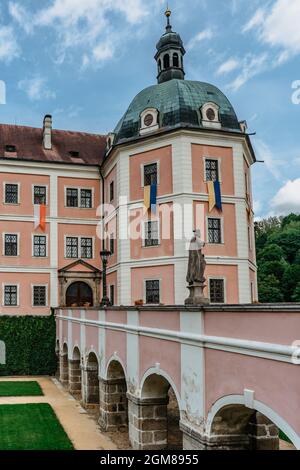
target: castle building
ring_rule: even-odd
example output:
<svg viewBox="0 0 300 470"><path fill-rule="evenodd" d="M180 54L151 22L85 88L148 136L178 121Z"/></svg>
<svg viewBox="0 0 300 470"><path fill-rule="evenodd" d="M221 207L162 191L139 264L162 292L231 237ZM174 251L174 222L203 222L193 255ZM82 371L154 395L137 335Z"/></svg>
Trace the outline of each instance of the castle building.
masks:
<svg viewBox="0 0 300 470"><path fill-rule="evenodd" d="M157 45L157 84L141 91L133 100L113 132L106 136L52 129L52 116L45 116L42 129L11 125L0 125L0 236L2 240L0 263L0 314L48 314L51 306L100 306L102 267L99 253L104 246L112 252L108 262L107 281L109 298L114 305L152 304L182 305L188 294L185 280L188 257L188 243L193 229L199 229L206 244L204 251L207 263L206 276L206 293L212 303L244 304L257 301L256 265L251 185L251 165L256 161L245 121L239 122L231 104L221 91L211 84L185 80L184 60L185 50L180 35L173 31L170 22L171 11L167 10L167 27ZM100 235L105 232L106 237L103 243ZM104 211L98 208L103 204L107 205Z"/></svg>

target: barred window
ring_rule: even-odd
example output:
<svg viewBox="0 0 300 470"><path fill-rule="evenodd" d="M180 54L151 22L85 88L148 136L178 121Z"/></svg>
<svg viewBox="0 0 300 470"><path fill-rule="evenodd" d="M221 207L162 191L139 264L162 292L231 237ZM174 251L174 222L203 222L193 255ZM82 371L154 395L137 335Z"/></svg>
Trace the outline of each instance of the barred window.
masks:
<svg viewBox="0 0 300 470"><path fill-rule="evenodd" d="M68 188L67 187L66 194L66 203L67 207L78 207L78 189Z"/></svg>
<svg viewBox="0 0 300 470"><path fill-rule="evenodd" d="M44 186L34 186L34 204L39 205L46 205L47 201L46 200L46 187Z"/></svg>
<svg viewBox="0 0 300 470"><path fill-rule="evenodd" d="M218 244L222 243L221 223L221 219L217 218L209 218L208 221L208 242L212 244Z"/></svg>
<svg viewBox="0 0 300 470"><path fill-rule="evenodd" d="M46 292L46 286L33 286L33 306L45 306L47 305Z"/></svg>
<svg viewBox="0 0 300 470"><path fill-rule="evenodd" d="M114 285L110 285L110 301L111 305L114 305L115 301L115 287Z"/></svg>
<svg viewBox="0 0 300 470"><path fill-rule="evenodd" d="M149 304L159 304L160 302L160 284L159 280L147 280L146 283L146 303Z"/></svg>
<svg viewBox="0 0 300 470"><path fill-rule="evenodd" d="M81 189L81 197L80 206L83 208L92 208L92 190L88 189Z"/></svg>
<svg viewBox="0 0 300 470"><path fill-rule="evenodd" d="M206 159L205 161L206 177L206 181L219 181L219 177L218 160Z"/></svg>
<svg viewBox="0 0 300 470"><path fill-rule="evenodd" d="M5 286L4 287L4 306L17 306L18 304L18 286L16 285L7 285Z"/></svg>
<svg viewBox="0 0 300 470"><path fill-rule="evenodd" d="M110 184L110 202L114 200L114 182L113 180Z"/></svg>
<svg viewBox="0 0 300 470"><path fill-rule="evenodd" d="M149 164L144 166L144 186L148 186L157 184L157 163L152 163L154 164Z"/></svg>
<svg viewBox="0 0 300 470"><path fill-rule="evenodd" d="M34 235L33 242L33 253L34 257L46 257L46 236Z"/></svg>
<svg viewBox="0 0 300 470"><path fill-rule="evenodd" d="M18 235L14 234L5 234L5 241L4 252L5 256L18 256Z"/></svg>
<svg viewBox="0 0 300 470"><path fill-rule="evenodd" d="M66 257L69 258L78 258L78 238L76 237L67 237L66 240Z"/></svg>
<svg viewBox="0 0 300 470"><path fill-rule="evenodd" d="M224 280L222 279L210 279L210 301L213 303L224 303Z"/></svg>
<svg viewBox="0 0 300 470"><path fill-rule="evenodd" d="M110 249L111 255L113 255L115 251L115 243L114 234L111 234L110 237Z"/></svg>
<svg viewBox="0 0 300 470"><path fill-rule="evenodd" d="M81 238L81 257L84 258L90 259L93 258L93 246L92 238Z"/></svg>
<svg viewBox="0 0 300 470"><path fill-rule="evenodd" d="M5 187L5 203L8 204L18 204L19 200L18 199L18 184L6 184Z"/></svg>
<svg viewBox="0 0 300 470"><path fill-rule="evenodd" d="M146 247L153 246L158 246L159 244L159 239L158 228L159 226L158 221L149 221L145 222L145 238L144 243Z"/></svg>

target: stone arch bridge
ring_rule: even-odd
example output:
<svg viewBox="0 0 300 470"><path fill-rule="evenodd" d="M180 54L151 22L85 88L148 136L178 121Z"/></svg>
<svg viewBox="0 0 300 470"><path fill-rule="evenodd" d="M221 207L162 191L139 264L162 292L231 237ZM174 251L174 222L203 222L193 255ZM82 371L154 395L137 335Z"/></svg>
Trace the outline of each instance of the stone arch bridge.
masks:
<svg viewBox="0 0 300 470"><path fill-rule="evenodd" d="M101 429L109 431L117 430L120 426L128 428L129 440L134 449L163 449L168 447L168 414L170 391L178 409L178 429L182 437L182 448L187 450L196 449L277 449L279 444L278 434L279 430L286 435L296 448L300 449L300 372L297 354L297 339L300 346L300 304L273 305L265 304L245 305L208 306L202 309L179 307L114 307L103 310L96 309L57 309L57 353L59 357L59 378L72 394L82 401L83 406L97 408Z"/></svg>

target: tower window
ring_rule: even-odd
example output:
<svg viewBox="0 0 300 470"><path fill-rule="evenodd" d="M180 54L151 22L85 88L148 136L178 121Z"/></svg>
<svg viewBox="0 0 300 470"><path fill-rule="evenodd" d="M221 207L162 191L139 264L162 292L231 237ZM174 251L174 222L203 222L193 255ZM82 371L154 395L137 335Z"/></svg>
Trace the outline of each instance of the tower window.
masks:
<svg viewBox="0 0 300 470"><path fill-rule="evenodd" d="M173 56L173 66L175 67L179 67L179 57L177 53L174 53Z"/></svg>
<svg viewBox="0 0 300 470"><path fill-rule="evenodd" d="M145 247L158 246L159 244L159 225L158 221L146 221L145 224L145 230L144 243Z"/></svg>
<svg viewBox="0 0 300 470"><path fill-rule="evenodd" d="M208 119L208 120L213 121L214 121L216 117L216 114L214 110L215 109L209 108L206 113L206 115Z"/></svg>
<svg viewBox="0 0 300 470"><path fill-rule="evenodd" d="M169 54L165 54L163 59L164 65L164 69L166 69L170 67L170 59Z"/></svg>
<svg viewBox="0 0 300 470"><path fill-rule="evenodd" d="M153 163L153 164L144 165L144 186L148 186L157 184L157 163Z"/></svg>
<svg viewBox="0 0 300 470"><path fill-rule="evenodd" d="M151 126L154 120L153 115L151 114L147 114L144 119L144 125L147 127Z"/></svg>
<svg viewBox="0 0 300 470"><path fill-rule="evenodd" d="M206 181L219 181L219 175L218 160L208 159L205 160L205 161Z"/></svg>
<svg viewBox="0 0 300 470"><path fill-rule="evenodd" d="M146 304L159 304L160 302L160 281L158 280L146 280L145 286L146 296Z"/></svg>
<svg viewBox="0 0 300 470"><path fill-rule="evenodd" d="M5 203L8 204L18 204L19 200L19 188L18 184L6 184L5 187Z"/></svg>
<svg viewBox="0 0 300 470"><path fill-rule="evenodd" d="M221 220L217 218L209 218L208 221L208 242L211 244L218 244L222 243L222 241Z"/></svg>
<svg viewBox="0 0 300 470"><path fill-rule="evenodd" d="M225 299L224 292L224 280L222 279L210 279L210 285L209 283L210 291L210 301L213 303L224 303L224 297Z"/></svg>
<svg viewBox="0 0 300 470"><path fill-rule="evenodd" d="M158 65L158 69L160 73L161 70L161 61L159 58Z"/></svg>

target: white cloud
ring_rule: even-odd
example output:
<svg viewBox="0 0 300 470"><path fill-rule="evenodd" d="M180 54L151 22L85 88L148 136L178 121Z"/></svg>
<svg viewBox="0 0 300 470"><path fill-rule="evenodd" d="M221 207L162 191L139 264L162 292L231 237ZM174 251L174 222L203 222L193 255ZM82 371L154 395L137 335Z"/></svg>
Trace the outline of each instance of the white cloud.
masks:
<svg viewBox="0 0 300 470"><path fill-rule="evenodd" d="M19 2L11 1L9 10L14 19L26 32L30 32L33 28L52 28L55 32L57 39L55 44L57 56L55 60L58 64L64 61L68 52L74 50L82 52L82 67L98 64L113 57L118 47L122 42L128 28L132 31L132 27L137 24L152 11L154 6L160 4L160 0L154 0L151 5L146 4L141 0L51 0L50 4L37 10L32 16ZM110 16L111 14L123 16L122 24L119 28L114 30Z"/></svg>
<svg viewBox="0 0 300 470"><path fill-rule="evenodd" d="M246 84L249 80L263 71L264 71L267 66L267 62L268 56L266 53L261 53L263 54L257 55L249 54L245 56L243 60L241 60L241 70L237 77L229 84L228 88L234 91L236 91Z"/></svg>
<svg viewBox="0 0 300 470"><path fill-rule="evenodd" d="M271 150L267 144L261 140L256 138L255 143L255 147L257 159L258 160L264 161L264 163L266 167L270 172L275 179L279 180L281 177L281 173L279 167L281 166L281 162L275 159L275 158Z"/></svg>
<svg viewBox="0 0 300 470"><path fill-rule="evenodd" d="M14 32L12 27L8 26L0 26L0 61L11 62L15 58L19 57L21 51L16 39Z"/></svg>
<svg viewBox="0 0 300 470"><path fill-rule="evenodd" d="M42 99L54 99L56 96L54 92L48 89L47 84L47 80L39 76L31 78L22 80L18 82L18 88L26 93L29 99L33 101L38 101Z"/></svg>
<svg viewBox="0 0 300 470"><path fill-rule="evenodd" d="M232 58L230 58L220 65L216 73L219 75L227 74L235 70L239 67L240 63L236 59Z"/></svg>
<svg viewBox="0 0 300 470"><path fill-rule="evenodd" d="M299 26L300 22L300 0L276 0L271 9L258 9L255 14L243 28L243 32L247 32L254 29L258 30L259 39L266 44L270 46L278 47L283 50L279 57L278 62L279 65L290 57L300 53L300 30Z"/></svg>
<svg viewBox="0 0 300 470"><path fill-rule="evenodd" d="M212 39L214 35L213 31L209 28L208 28L204 30L203 30L198 33L188 42L187 46L187 50L190 50L197 46L197 44L205 40L207 40Z"/></svg>
<svg viewBox="0 0 300 470"><path fill-rule="evenodd" d="M254 200L253 205L253 209L255 214L260 212L262 208L262 205L260 201L256 200Z"/></svg>
<svg viewBox="0 0 300 470"><path fill-rule="evenodd" d="M279 190L271 202L271 205L275 212L279 214L287 214L293 212L300 213L300 178L294 180L290 180L285 183Z"/></svg>

